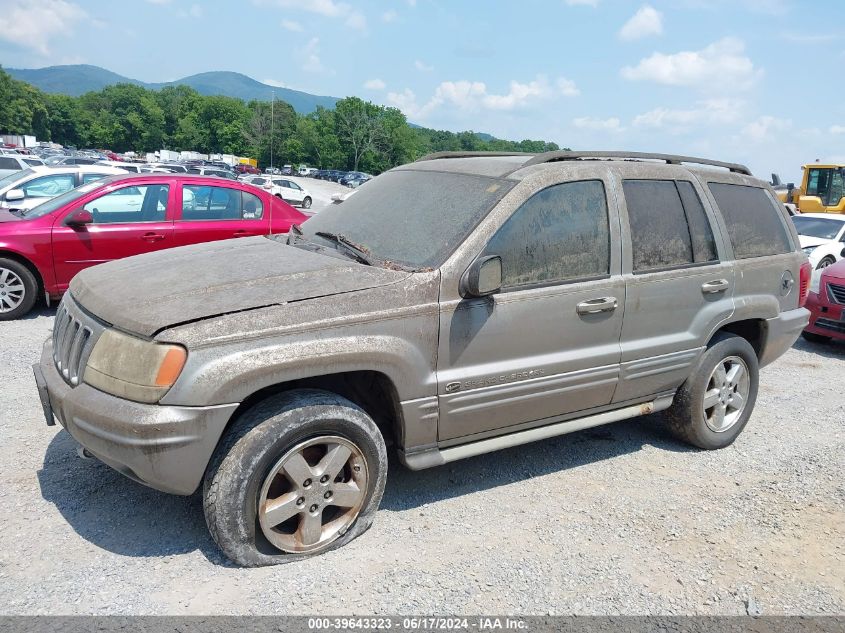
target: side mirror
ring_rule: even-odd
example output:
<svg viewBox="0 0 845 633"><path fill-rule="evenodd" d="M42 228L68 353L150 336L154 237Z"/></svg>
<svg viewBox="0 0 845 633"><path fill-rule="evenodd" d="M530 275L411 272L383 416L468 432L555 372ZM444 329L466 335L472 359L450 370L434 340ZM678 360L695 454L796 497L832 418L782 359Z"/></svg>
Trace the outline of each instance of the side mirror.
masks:
<svg viewBox="0 0 845 633"><path fill-rule="evenodd" d="M496 293L501 289L502 279L502 262L500 256L488 256L476 259L466 272L461 282L461 295L466 298L488 296Z"/></svg>
<svg viewBox="0 0 845 633"><path fill-rule="evenodd" d="M24 200L26 196L24 191L20 189L12 189L6 193L5 198L6 202L16 202Z"/></svg>
<svg viewBox="0 0 845 633"><path fill-rule="evenodd" d="M66 226L75 227L81 227L93 223L94 219L92 213L85 209L77 209L68 216L64 223Z"/></svg>

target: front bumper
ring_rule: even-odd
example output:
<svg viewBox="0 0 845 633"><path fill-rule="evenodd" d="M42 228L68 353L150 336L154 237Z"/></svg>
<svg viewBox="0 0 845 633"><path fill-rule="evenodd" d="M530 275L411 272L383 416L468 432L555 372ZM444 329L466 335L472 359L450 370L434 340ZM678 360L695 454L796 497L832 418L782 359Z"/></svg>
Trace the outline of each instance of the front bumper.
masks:
<svg viewBox="0 0 845 633"><path fill-rule="evenodd" d="M763 335L760 352L759 366L762 367L771 363L783 354L795 343L801 332L808 324L810 313L806 308L799 308L779 313L777 317L764 321Z"/></svg>
<svg viewBox="0 0 845 633"><path fill-rule="evenodd" d="M811 313L809 324L804 330L808 332L840 340L845 340L845 306L832 302L827 295L826 286L822 286L821 293L810 292L807 301L807 307Z"/></svg>
<svg viewBox="0 0 845 633"><path fill-rule="evenodd" d="M52 351L52 341L48 340L44 346L40 363L33 367L48 425L52 414L78 443L103 462L131 479L165 492L189 496L199 487L209 460L237 404L201 407L168 406L138 403L107 394L83 383L72 389L63 379L55 367Z"/></svg>

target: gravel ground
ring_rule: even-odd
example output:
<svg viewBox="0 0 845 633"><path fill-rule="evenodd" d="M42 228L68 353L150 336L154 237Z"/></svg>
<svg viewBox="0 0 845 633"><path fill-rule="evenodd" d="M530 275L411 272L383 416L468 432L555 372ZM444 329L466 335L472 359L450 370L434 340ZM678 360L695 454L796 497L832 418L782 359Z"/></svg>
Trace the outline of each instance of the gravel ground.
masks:
<svg viewBox="0 0 845 633"><path fill-rule="evenodd" d="M845 345L818 346L800 342L774 365L763 370L759 401L748 427L732 448L710 453L690 449L668 437L657 414L416 473L407 471L393 459L384 500L373 529L343 549L299 564L259 569L235 569L220 555L206 531L199 497L172 497L131 482L97 462L79 459L68 433L45 426L30 370L52 325L53 311L43 310L26 320L0 324L0 519L0 612L8 614L355 614L453 613L584 614L845 614L845 490L843 477L845 438Z"/></svg>

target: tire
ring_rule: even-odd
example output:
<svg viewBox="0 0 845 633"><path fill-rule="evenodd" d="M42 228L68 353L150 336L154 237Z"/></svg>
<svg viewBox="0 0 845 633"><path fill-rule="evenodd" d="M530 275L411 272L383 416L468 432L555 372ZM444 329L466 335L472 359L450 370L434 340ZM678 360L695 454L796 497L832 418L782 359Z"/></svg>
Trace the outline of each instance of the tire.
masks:
<svg viewBox="0 0 845 633"><path fill-rule="evenodd" d="M204 515L213 539L228 558L238 565L253 567L292 562L338 548L365 532L371 525L383 494L387 472L387 457L384 439L370 416L354 403L331 392L313 389L300 389L269 397L245 412L223 438L209 464L203 484ZM275 526L268 508L274 500L278 512L288 517ZM338 457L334 463L343 464L335 477L329 453ZM317 532L308 528L320 525L318 541L312 539ZM351 454L345 461L342 456L344 448ZM329 464L324 471L319 468L324 464ZM266 508L260 517L259 508ZM343 504L332 504L343 499Z"/></svg>
<svg viewBox="0 0 845 633"><path fill-rule="evenodd" d="M282 195L278 194L274 194L274 196L281 200L283 200L283 199Z"/></svg>
<svg viewBox="0 0 845 633"><path fill-rule="evenodd" d="M312 199L309 197L305 197L302 202L301 207L307 209L311 207L312 203Z"/></svg>
<svg viewBox="0 0 845 633"><path fill-rule="evenodd" d="M4 321L17 319L28 313L33 307L37 299L39 286L37 278L28 267L13 259L0 258L0 321Z"/></svg>
<svg viewBox="0 0 845 633"><path fill-rule="evenodd" d="M825 344L830 342L832 337L825 336L810 332L802 331L801 336L807 341L812 343L821 344Z"/></svg>
<svg viewBox="0 0 845 633"><path fill-rule="evenodd" d="M834 264L836 261L833 256L828 255L823 258L816 267L817 271L818 270L822 269Z"/></svg>
<svg viewBox="0 0 845 633"><path fill-rule="evenodd" d="M670 431L678 438L699 448L711 450L727 447L739 436L750 418L758 393L759 367L755 351L745 339L731 334L718 334L701 357L686 382L680 387L666 416ZM736 366L741 367L736 373L736 389L727 382ZM715 399L714 406L705 409L705 396L711 403ZM725 373L725 382L717 372L720 365ZM741 408L733 408L739 403L738 394L743 397ZM721 407L725 412L720 420L718 414Z"/></svg>

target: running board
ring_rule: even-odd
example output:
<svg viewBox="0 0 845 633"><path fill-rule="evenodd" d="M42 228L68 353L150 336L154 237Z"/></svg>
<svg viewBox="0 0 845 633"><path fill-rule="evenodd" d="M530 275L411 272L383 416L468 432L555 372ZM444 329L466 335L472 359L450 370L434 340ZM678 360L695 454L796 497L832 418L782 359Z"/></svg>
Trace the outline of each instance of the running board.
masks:
<svg viewBox="0 0 845 633"><path fill-rule="evenodd" d="M408 454L400 451L400 458L405 465L413 471L438 466L458 460L554 437L667 409L672 405L673 395L661 396L653 401L576 419L572 419L544 426L443 449L431 448Z"/></svg>

